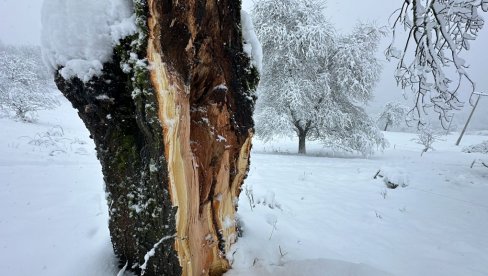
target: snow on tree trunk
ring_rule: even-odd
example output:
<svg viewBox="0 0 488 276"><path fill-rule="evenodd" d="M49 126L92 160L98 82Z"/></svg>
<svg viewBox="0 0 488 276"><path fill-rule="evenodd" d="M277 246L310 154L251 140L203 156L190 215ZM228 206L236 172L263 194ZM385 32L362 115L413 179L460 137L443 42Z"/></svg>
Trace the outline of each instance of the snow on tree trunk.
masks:
<svg viewBox="0 0 488 276"><path fill-rule="evenodd" d="M110 215L109 226L114 249L122 264L137 273L148 275L221 275L231 266L225 257L237 237L236 204L242 183L247 174L253 129L254 90L258 79L258 72L244 52L240 23L241 2L232 0L182 1L136 0L134 5L139 32L124 39L115 48L111 61L104 63L102 73L94 76L88 81L76 77L66 80L61 67L56 72L56 84L78 111L95 142L103 170Z"/></svg>

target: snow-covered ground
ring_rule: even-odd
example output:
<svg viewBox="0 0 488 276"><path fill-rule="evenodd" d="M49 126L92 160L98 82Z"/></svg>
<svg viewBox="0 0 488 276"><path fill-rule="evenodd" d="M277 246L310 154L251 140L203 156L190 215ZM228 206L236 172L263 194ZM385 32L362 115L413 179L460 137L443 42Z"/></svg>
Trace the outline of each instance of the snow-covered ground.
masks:
<svg viewBox="0 0 488 276"><path fill-rule="evenodd" d="M95 155L94 145L77 114L65 100L59 96L63 104L59 109L40 113L40 120L34 124L17 122L0 118L0 275L23 276L84 276L91 275L96 276L115 275L116 261L111 247L107 220L108 214L104 194L101 167Z"/></svg>
<svg viewBox="0 0 488 276"><path fill-rule="evenodd" d="M477 166L470 170L472 161L483 156L462 153L460 147L453 146L457 134L447 136L433 146L438 150L419 156L423 147L412 141L417 135L402 133L385 133L391 145L389 149L369 159L360 159L349 156L339 156L322 149L319 144L311 144L309 152L316 157L290 154L296 151L296 142L284 140L270 144L255 143L250 174L239 202L239 217L243 224L243 236L234 248L234 270L227 275L454 275L488 275L488 169ZM380 169L389 179L408 186L404 188L387 189L383 178L372 179ZM466 145L481 142L486 136L466 136L462 142ZM245 191L254 198L249 200Z"/></svg>
<svg viewBox="0 0 488 276"><path fill-rule="evenodd" d="M443 137L444 141L434 144L435 151L420 156L421 146L412 141L415 135L402 133L385 133L392 147L367 160L323 150L318 143L308 143L309 156L295 155L297 145L292 141L282 140L266 144L256 141L253 151L251 170L239 201L239 218L244 232L231 255L234 269L226 275L410 275L488 275L488 170L478 165L470 168L472 162L484 155L461 153L462 147L453 146L456 135ZM107 228L107 213L100 167L87 132L75 112L65 100L58 110L40 113L40 120L32 125L5 119L0 119L0 275L30 276L44 275L55 276L116 275L117 271ZM387 190L383 178L372 179L381 168L380 174L392 181L409 185ZM472 135L463 140L464 146L488 140L488 136Z"/></svg>

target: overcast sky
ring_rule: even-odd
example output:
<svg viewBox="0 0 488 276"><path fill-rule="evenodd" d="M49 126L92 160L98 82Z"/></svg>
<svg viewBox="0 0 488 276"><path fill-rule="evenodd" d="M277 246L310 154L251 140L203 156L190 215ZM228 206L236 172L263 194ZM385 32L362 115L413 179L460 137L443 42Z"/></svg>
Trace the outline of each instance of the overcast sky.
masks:
<svg viewBox="0 0 488 276"><path fill-rule="evenodd" d="M40 44L41 20L40 12L43 0L0 0L0 40L9 44Z"/></svg>
<svg viewBox="0 0 488 276"><path fill-rule="evenodd" d="M0 0L0 40L8 44L40 44L41 21L40 13L43 0ZM375 21L381 25L388 25L388 18L393 11L401 6L402 0L328 0L327 5L327 16L335 25L338 30L344 32L349 32L357 21ZM488 92L488 77L486 76L488 63L488 55L485 50L488 43L488 26L481 33L477 41L473 43L471 51L464 56L471 66L470 71L473 78L477 83L478 90ZM376 97L371 104L371 109L375 112L389 100L402 100L402 91L396 85L393 76L394 64L385 62L384 73L375 93ZM475 117L476 121L473 126L488 129L488 97L483 101ZM243 8L249 11L252 6L253 0L243 0ZM385 39L382 45L381 52L387 47L389 39ZM469 109L469 108L463 114L458 117L461 122Z"/></svg>

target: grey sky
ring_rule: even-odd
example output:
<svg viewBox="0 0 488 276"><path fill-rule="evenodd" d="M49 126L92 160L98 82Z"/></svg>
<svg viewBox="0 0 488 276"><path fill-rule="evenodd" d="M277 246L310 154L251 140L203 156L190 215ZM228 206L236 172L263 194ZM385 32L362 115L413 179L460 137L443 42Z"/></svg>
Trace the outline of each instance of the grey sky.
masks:
<svg viewBox="0 0 488 276"><path fill-rule="evenodd" d="M40 13L42 4L42 0L0 0L0 40L8 44L40 44L41 20Z"/></svg>
<svg viewBox="0 0 488 276"><path fill-rule="evenodd" d="M8 44L40 44L41 21L40 15L42 0L0 0L0 40ZM329 0L327 5L328 7L326 16L330 18L339 31L349 32L358 20L365 21L375 21L381 25L387 25L390 14L396 9L401 6L402 0ZM473 78L477 83L478 90L488 92L488 77L486 76L488 63L488 55L485 48L488 43L488 27L486 27L476 42L472 44L472 50L463 56L471 66L470 71ZM393 76L394 64L385 62L384 73L375 93L376 97L371 104L371 110L376 113L388 100L402 100L402 91L396 86ZM488 96L482 103L476 114L473 127L488 129L488 117L486 113L488 109ZM243 8L249 11L252 6L253 0L243 0ZM458 117L459 123L463 122L469 107ZM385 39L382 46L382 51L388 44L389 39Z"/></svg>

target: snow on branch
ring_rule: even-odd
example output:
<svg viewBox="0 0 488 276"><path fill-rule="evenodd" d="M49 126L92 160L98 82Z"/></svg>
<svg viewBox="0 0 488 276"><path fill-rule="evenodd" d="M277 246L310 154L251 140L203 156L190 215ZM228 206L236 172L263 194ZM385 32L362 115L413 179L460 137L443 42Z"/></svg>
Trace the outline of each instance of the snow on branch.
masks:
<svg viewBox="0 0 488 276"><path fill-rule="evenodd" d="M405 0L401 8L394 13L393 34L393 41L386 51L387 59L397 58L398 62L395 77L399 86L412 89L415 99L415 104L409 114L413 121L418 122L419 126L424 124L428 108L436 111L442 124L445 128L451 117L448 113L462 108L463 104L458 98L460 90L464 82L471 87L471 92L475 91L475 83L469 75L467 63L460 56L462 52L470 49L470 43L475 40L484 23L483 18L479 15L478 10L488 11L488 0ZM398 29L403 29L408 35L405 43L400 49L395 47Z"/></svg>

